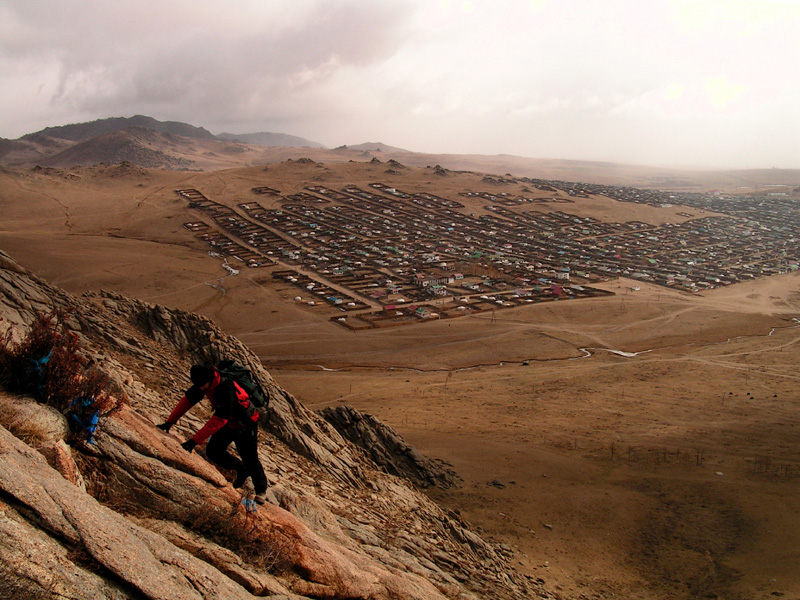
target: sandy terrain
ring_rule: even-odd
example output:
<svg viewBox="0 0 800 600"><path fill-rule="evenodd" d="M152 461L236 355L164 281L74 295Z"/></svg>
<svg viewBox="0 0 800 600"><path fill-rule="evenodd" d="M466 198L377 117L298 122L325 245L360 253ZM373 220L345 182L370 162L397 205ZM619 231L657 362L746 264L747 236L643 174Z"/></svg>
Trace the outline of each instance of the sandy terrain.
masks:
<svg viewBox="0 0 800 600"><path fill-rule="evenodd" d="M694 297L671 297L652 287L610 300L516 309L487 323L467 324L496 365L464 369L476 357L467 344L459 346L431 333L430 352L441 359L445 345L450 369L434 371L377 368L334 371L271 369L278 381L315 407L341 401L381 417L426 453L452 462L465 481L461 490L432 495L520 551L520 567L570 594L601 594L643 598L692 597L756 598L779 592L793 597L800 589L800 556L794 541L800 533L800 515L795 499L798 491L800 427L795 369L800 331L792 318L800 312L800 276L787 276ZM599 348L640 353L625 358ZM442 367L417 361L416 368ZM595 348L590 358L579 348ZM338 362L347 363L347 351Z"/></svg>
<svg viewBox="0 0 800 600"><path fill-rule="evenodd" d="M293 289L271 281L267 270L249 270L231 278L182 225L190 214L172 190L192 186L223 203L251 199L250 188L258 184L284 189L322 180L332 186L391 178L384 166L344 164L335 166L289 164L213 173L115 172L112 167L48 173L0 174L0 246L31 270L75 293L104 289L207 314L258 352L278 382L314 408L342 402L380 417L425 453L451 462L464 480L462 488L430 494L483 530L487 536L516 547L518 568L541 579L567 597L606 598L800 598L800 454L800 400L797 393L800 328L800 274L784 275L692 296L623 280L603 284L615 297L544 304L409 327L354 333L330 322L326 314L292 303ZM595 198L568 208L608 220L680 221L679 210L624 205ZM422 168L386 182L449 194L480 183L479 175L436 181Z"/></svg>

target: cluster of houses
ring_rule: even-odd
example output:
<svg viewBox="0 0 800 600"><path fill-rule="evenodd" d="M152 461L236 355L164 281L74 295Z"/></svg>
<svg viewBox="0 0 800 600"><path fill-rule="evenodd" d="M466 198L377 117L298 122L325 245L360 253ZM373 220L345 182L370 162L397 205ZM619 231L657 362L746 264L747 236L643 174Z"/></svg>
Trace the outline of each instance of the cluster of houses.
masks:
<svg viewBox="0 0 800 600"><path fill-rule="evenodd" d="M370 309L370 305L357 299L342 291L297 271L289 269L290 270L277 270L272 273L273 278L288 283L302 291L303 295L294 296L295 301L302 302L311 307L316 306L323 301L347 311Z"/></svg>
<svg viewBox="0 0 800 600"><path fill-rule="evenodd" d="M523 303L579 297L599 293L590 284L622 276L692 292L798 268L800 253L800 218L791 197L723 197L717 194L689 194L522 178L537 189L584 197L600 194L625 202L638 202L659 206L683 204L689 209L716 213L676 224L653 225L640 222L608 223L564 211L538 211L533 198L493 192L462 192L463 196L487 201L482 215L467 212L459 201L371 182L366 190L350 184L337 190L321 185L307 186L303 192L285 196L271 187L253 188L254 194L278 197L280 208L266 208L256 200L240 203L234 208L212 201L193 188L175 191L209 219L185 224L217 251L250 267L280 265L274 277L315 295L314 306L318 299L347 312L373 308L376 322L457 315L472 311L510 307Z"/></svg>
<svg viewBox="0 0 800 600"><path fill-rule="evenodd" d="M602 195L619 201L646 204L657 207L682 206L693 211L680 213L688 218L698 214L713 213L717 215L690 219L681 224L666 224L620 238L612 236L598 238L590 245L592 265L602 272L639 278L646 281L694 292L760 277L797 270L800 262L800 214L797 202L788 193L778 196L769 193L760 195L727 195L720 192L679 192L604 185L528 179L522 179L534 185L560 189L572 196ZM618 250L611 257L609 261L609 250Z"/></svg>

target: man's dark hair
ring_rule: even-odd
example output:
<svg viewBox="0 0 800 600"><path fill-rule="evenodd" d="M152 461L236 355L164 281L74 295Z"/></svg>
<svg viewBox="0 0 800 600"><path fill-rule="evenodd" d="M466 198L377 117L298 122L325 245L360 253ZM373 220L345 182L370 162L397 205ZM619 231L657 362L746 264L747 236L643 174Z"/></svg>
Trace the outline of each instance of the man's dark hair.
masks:
<svg viewBox="0 0 800 600"><path fill-rule="evenodd" d="M190 379L194 385L201 386L212 381L213 377L213 369L198 364L191 366L190 373Z"/></svg>

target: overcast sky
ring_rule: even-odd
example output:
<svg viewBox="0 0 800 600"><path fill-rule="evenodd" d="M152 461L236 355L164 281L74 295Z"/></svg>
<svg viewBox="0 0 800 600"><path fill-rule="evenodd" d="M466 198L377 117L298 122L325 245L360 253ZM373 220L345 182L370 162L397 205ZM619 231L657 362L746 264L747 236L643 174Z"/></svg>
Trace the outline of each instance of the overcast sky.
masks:
<svg viewBox="0 0 800 600"><path fill-rule="evenodd" d="M13 139L49 126L138 114L202 126L214 133L278 132L302 136L330 147L372 141L421 152L498 154L680 166L800 168L800 0L135 0L0 0L0 137Z"/></svg>

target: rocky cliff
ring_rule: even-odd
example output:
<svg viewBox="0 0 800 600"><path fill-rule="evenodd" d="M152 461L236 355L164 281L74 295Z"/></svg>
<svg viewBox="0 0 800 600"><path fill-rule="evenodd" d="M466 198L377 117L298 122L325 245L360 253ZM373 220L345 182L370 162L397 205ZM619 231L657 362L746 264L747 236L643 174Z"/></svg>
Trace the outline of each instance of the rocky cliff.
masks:
<svg viewBox="0 0 800 600"><path fill-rule="evenodd" d="M278 386L248 348L203 317L105 293L76 298L37 279L0 251L0 332L19 340L39 314L62 309L71 330L77 332L90 367L106 374L120 407L102 417L93 444L71 440L62 414L29 398L0 393L0 598L234 598L445 599L525 599L551 596L534 581L513 572L511 548L482 539L454 514L445 513L413 485L452 485L457 481L447 467L429 462L372 417L347 409L322 418ZM187 373L192 362L216 361L227 356L251 367L271 396L260 438L260 454L269 476L274 501L251 512L243 502L248 494L234 489L223 474L199 455L186 453L179 445L209 417L198 405L168 435L153 426L163 420L189 384Z"/></svg>

